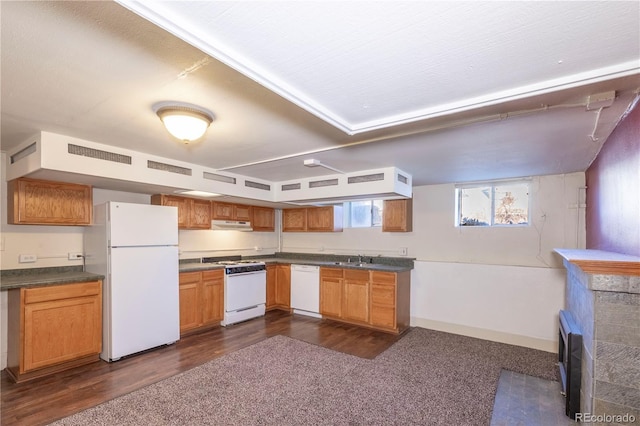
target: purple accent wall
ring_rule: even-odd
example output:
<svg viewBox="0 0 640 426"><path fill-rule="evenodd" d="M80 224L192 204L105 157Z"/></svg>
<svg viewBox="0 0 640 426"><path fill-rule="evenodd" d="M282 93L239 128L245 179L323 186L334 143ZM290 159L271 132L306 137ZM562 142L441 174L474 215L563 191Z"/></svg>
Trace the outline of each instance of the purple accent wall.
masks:
<svg viewBox="0 0 640 426"><path fill-rule="evenodd" d="M586 248L608 251L631 255L640 256L640 98L636 98L634 107L620 122L606 141L598 155L586 172L586 198L587 202L586 213Z"/></svg>

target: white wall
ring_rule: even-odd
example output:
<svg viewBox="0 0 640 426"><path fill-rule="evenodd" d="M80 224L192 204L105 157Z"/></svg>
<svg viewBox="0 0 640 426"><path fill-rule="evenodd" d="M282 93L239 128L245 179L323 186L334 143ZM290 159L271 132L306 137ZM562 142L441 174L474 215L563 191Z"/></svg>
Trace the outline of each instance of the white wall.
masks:
<svg viewBox="0 0 640 426"><path fill-rule="evenodd" d="M413 233L382 233L380 228L346 229L341 233L283 233L281 251L296 251L336 253L359 253L370 255L399 256L400 247L408 247L408 256L416 259L412 277L411 321L413 325L453 332L551 351L555 351L557 340L557 312L564 307L564 272L561 261L553 252L553 248L583 248L585 239L584 210L580 203L584 202L584 173L534 177L531 181L531 226L506 228L455 227L455 186L450 184L413 187Z"/></svg>

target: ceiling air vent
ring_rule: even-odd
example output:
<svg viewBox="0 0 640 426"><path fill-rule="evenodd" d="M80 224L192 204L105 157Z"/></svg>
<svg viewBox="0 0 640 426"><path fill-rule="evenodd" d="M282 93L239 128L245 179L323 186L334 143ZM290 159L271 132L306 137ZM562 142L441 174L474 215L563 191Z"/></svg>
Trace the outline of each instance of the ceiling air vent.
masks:
<svg viewBox="0 0 640 426"><path fill-rule="evenodd" d="M132 156L124 155L107 151L90 148L74 144L68 144L68 153L70 154L83 156L97 159L131 165L132 161Z"/></svg>
<svg viewBox="0 0 640 426"><path fill-rule="evenodd" d="M331 186L335 186L339 183L338 179L325 179L327 180L313 181L309 182L309 188L314 188Z"/></svg>
<svg viewBox="0 0 640 426"><path fill-rule="evenodd" d="M400 174L397 175L397 180L405 184L408 184L408 179L407 177Z"/></svg>
<svg viewBox="0 0 640 426"><path fill-rule="evenodd" d="M375 181L379 181L384 180L384 173L378 173L374 174L357 176L353 176L348 178L348 184L362 183Z"/></svg>
<svg viewBox="0 0 640 426"><path fill-rule="evenodd" d="M36 142L33 142L33 143L23 149L12 155L11 154L10 160L11 164L15 163L21 159L26 157L36 152Z"/></svg>
<svg viewBox="0 0 640 426"><path fill-rule="evenodd" d="M246 180L245 182L245 186L248 187L259 189L263 190L270 191L270 185L265 184L251 181Z"/></svg>
<svg viewBox="0 0 640 426"><path fill-rule="evenodd" d="M291 184L285 184L281 186L281 190L283 191L296 190L300 190L301 188L301 184L299 183L295 183Z"/></svg>
<svg viewBox="0 0 640 426"><path fill-rule="evenodd" d="M154 169L169 172L185 175L192 176L192 171L191 169L164 163L148 160L147 168Z"/></svg>
<svg viewBox="0 0 640 426"><path fill-rule="evenodd" d="M203 172L203 178L205 179L217 181L232 184L236 184L236 178L217 174L208 172Z"/></svg>

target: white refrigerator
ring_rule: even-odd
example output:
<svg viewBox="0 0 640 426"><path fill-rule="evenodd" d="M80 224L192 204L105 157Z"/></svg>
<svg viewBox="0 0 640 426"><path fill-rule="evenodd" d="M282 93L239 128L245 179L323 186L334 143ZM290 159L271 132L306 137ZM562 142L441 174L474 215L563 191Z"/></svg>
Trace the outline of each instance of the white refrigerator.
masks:
<svg viewBox="0 0 640 426"><path fill-rule="evenodd" d="M101 358L109 362L118 360L122 357L179 340L178 233L178 215L176 207L114 202L108 202L94 206L94 223L84 231L84 243L86 271L104 275L103 294L103 340Z"/></svg>

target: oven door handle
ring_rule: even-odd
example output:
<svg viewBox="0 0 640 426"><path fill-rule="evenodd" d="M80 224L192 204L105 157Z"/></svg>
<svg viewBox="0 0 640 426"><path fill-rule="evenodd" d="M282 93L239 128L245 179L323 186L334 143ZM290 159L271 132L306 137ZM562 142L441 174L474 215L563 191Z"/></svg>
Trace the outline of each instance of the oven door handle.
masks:
<svg viewBox="0 0 640 426"><path fill-rule="evenodd" d="M231 277L240 276L244 276L258 274L266 274L266 270L262 270L260 271L256 271L244 272L240 273L226 274L227 279L228 278Z"/></svg>

